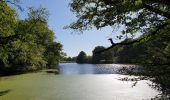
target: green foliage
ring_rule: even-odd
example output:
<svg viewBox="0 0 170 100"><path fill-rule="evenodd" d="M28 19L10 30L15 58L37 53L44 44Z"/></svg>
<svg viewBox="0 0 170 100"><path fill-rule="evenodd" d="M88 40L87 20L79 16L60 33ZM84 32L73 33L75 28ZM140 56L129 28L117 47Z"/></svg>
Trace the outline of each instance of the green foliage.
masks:
<svg viewBox="0 0 170 100"><path fill-rule="evenodd" d="M84 31L85 30L93 28L97 28L98 29L109 26L113 27L113 29L117 28L121 25L125 28L121 28L122 30L122 35L130 34L133 36L138 32L145 33L149 32L151 28L153 28L157 26L159 26L170 19L170 5L169 0L72 0L70 4L70 10L76 14L77 20L66 27L66 28L70 28L74 30Z"/></svg>
<svg viewBox="0 0 170 100"><path fill-rule="evenodd" d="M0 74L11 74L20 72L33 71L38 70L44 68L56 68L61 58L63 57L62 46L60 43L54 42L55 36L54 32L53 31L49 29L47 22L48 16L48 11L44 8L40 8L36 9L32 8L29 9L30 12L28 14L28 19L22 20L17 19L17 17L15 12L16 11L11 8L10 8L6 2L2 2L0 0L0 51Z"/></svg>
<svg viewBox="0 0 170 100"><path fill-rule="evenodd" d="M1 1L0 2L0 37L4 37L15 34L13 29L14 29L17 22L16 15L16 14L15 10L10 8L7 4Z"/></svg>
<svg viewBox="0 0 170 100"><path fill-rule="evenodd" d="M1 38L4 38L11 35L15 34L14 32L14 28L17 22L17 20L15 16L16 16L16 14L15 10L10 8L5 2L1 1L0 2L0 44L5 41L7 40L1 41ZM0 65L1 63L4 67L5 66L9 63L8 60L10 53L6 50L8 50L7 45L7 44L5 45L0 45Z"/></svg>
<svg viewBox="0 0 170 100"><path fill-rule="evenodd" d="M63 57L62 52L62 45L60 43L54 42L52 43L48 45L47 45L45 53L45 57L47 61L47 67L50 68L57 68L57 66L62 58Z"/></svg>

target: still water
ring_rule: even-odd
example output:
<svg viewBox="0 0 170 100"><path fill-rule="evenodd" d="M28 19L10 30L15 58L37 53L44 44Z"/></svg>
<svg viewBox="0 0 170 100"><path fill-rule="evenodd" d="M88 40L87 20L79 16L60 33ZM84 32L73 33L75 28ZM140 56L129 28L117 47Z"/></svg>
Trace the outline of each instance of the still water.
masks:
<svg viewBox="0 0 170 100"><path fill-rule="evenodd" d="M60 74L67 75L73 75L77 74L75 75L88 74L124 74L119 71L122 67L135 67L135 65L127 64L129 65L121 64L84 64L68 63L63 63L65 64L60 64Z"/></svg>
<svg viewBox="0 0 170 100"><path fill-rule="evenodd" d="M132 86L134 82L129 82L117 80L124 77L127 77L127 75L123 75L117 71L123 66L126 67L133 66L133 65L111 64L102 64L98 65L84 64L79 64L71 63L69 64L60 64L60 73L59 75L44 73L45 72L28 74L14 76L12 77L6 77L0 78L0 92L2 91L9 90L9 92L3 95L0 95L0 100L149 100L159 94L160 92L155 90L147 85L152 83L151 82L146 80L140 81L137 83L135 87L132 87Z"/></svg>

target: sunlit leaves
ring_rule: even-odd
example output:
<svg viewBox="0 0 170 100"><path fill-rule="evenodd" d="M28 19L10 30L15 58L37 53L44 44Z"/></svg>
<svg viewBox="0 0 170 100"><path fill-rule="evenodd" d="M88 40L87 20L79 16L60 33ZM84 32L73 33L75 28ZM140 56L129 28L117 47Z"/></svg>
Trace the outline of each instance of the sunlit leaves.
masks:
<svg viewBox="0 0 170 100"><path fill-rule="evenodd" d="M0 37L5 37L16 34L14 32L14 28L17 22L16 17L15 18L16 14L15 11L8 6L5 2L0 1ZM6 45L8 44L1 46L0 44L0 57L1 63L4 63L2 64L6 65L8 64L8 60L10 53L7 51L8 49Z"/></svg>
<svg viewBox="0 0 170 100"><path fill-rule="evenodd" d="M62 56L62 46L60 43L54 42L55 36L54 32L50 29L47 23L48 17L48 11L44 8L41 7L37 9L33 8L29 8L28 18L24 20L17 20L17 17L15 11L5 2L1 2L0 0L0 42L1 40L0 47L0 74L2 73L6 73L10 72L14 73L19 71L21 72L28 71L32 71L44 68L50 68L49 66L53 65L56 67L60 60Z"/></svg>
<svg viewBox="0 0 170 100"><path fill-rule="evenodd" d="M17 19L16 21L16 14L14 10L9 7L6 3L0 2L0 37L5 37L10 35L15 34L13 28L15 27L16 23Z"/></svg>
<svg viewBox="0 0 170 100"><path fill-rule="evenodd" d="M170 14L170 8L168 4L168 0L161 1L159 0L72 0L70 4L71 11L75 13L77 17L77 21L66 27L75 30L83 31L94 27L98 29L108 26L115 28L115 26L120 25L126 26L122 31L133 35L138 32L145 33L149 31L149 27L153 27L159 25L164 22L164 21Z"/></svg>

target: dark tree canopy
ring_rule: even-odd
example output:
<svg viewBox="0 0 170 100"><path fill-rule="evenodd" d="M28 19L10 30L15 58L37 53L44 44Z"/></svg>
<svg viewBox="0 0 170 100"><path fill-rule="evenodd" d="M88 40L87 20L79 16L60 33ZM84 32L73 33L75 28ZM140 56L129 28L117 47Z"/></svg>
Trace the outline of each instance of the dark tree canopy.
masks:
<svg viewBox="0 0 170 100"><path fill-rule="evenodd" d="M96 64L94 63L101 63L102 61L103 59L104 61L104 57L103 53L98 54L94 54L94 53L105 49L106 48L102 46L98 46L96 47L95 47L93 51L92 62L92 63Z"/></svg>
<svg viewBox="0 0 170 100"><path fill-rule="evenodd" d="M113 55L111 50L110 52L110 50L102 53L94 54L99 51L105 50L105 47L101 46L98 46L94 48L93 53L92 59L92 63L96 64L99 63L113 63Z"/></svg>
<svg viewBox="0 0 170 100"><path fill-rule="evenodd" d="M146 30L146 26L149 25L150 27L158 25L162 23L168 19L170 19L170 10L169 6L170 6L169 0L72 0L71 4L70 5L72 11L76 13L78 20L70 25L70 28L75 29L81 29L81 30L89 28L94 25L97 28L101 28L107 26L111 26L119 24L127 26L126 27L125 31L122 32L124 33L133 33L139 30L144 31L145 28Z"/></svg>
<svg viewBox="0 0 170 100"><path fill-rule="evenodd" d="M86 63L87 56L85 52L83 51L81 51L77 57L77 58L76 62L80 64Z"/></svg>
<svg viewBox="0 0 170 100"><path fill-rule="evenodd" d="M169 0L72 0L71 4L70 2L71 11L75 13L77 17L78 18L76 22L74 22L67 27L69 28L81 31L89 29L95 27L98 29L108 26L114 27L113 28L113 29L121 25L125 28L122 29L122 36L118 37L121 39L121 37L127 34L135 35L138 32L144 33L147 35L146 37L141 39L141 38L134 40L127 42L129 43L122 43L117 45L124 45L136 43L146 39L146 38L154 36L155 34L159 32L170 24L170 4ZM112 48L114 45L110 47Z"/></svg>

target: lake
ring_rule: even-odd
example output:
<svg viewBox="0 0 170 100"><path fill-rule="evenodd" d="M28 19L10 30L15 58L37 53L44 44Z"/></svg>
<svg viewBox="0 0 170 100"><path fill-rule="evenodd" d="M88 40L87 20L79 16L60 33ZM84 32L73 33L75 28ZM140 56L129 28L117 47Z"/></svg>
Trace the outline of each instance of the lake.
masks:
<svg viewBox="0 0 170 100"><path fill-rule="evenodd" d="M64 64L60 64L60 74L58 75L42 72L25 74L0 78L0 100L140 100L144 99L145 100L149 100L154 97L160 93L160 91L155 90L147 85L152 83L151 82L146 80L139 81L136 85L137 86L132 87L134 83L135 82L125 81L121 81L118 79L125 77L127 77L127 75L122 75L118 70L123 67L125 67L134 66L134 65L112 64L99 64L95 65L89 64L80 64L70 63L66 63ZM130 76L128 77L132 77L134 76Z"/></svg>

